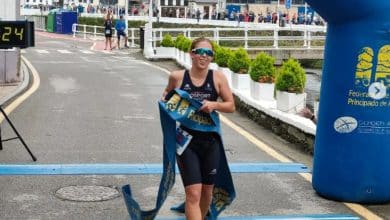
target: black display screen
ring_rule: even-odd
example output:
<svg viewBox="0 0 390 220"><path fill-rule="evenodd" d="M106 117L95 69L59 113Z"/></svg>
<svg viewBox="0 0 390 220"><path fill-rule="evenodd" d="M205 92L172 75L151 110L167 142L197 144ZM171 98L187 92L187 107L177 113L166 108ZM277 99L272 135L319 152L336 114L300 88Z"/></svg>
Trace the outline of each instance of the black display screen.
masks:
<svg viewBox="0 0 390 220"><path fill-rule="evenodd" d="M32 22L24 21L0 21L0 48L9 48L16 47L25 48L30 46L34 46L34 37L33 24Z"/></svg>

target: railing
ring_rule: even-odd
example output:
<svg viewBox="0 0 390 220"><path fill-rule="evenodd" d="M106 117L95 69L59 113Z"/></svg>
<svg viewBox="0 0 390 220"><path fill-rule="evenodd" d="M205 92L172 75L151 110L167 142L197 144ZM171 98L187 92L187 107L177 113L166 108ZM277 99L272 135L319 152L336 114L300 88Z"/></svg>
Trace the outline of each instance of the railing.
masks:
<svg viewBox="0 0 390 220"><path fill-rule="evenodd" d="M26 18L24 19L31 21L35 22L34 23L34 29L36 30L45 31L46 29L46 18L45 16L37 15L27 15L23 17Z"/></svg>
<svg viewBox="0 0 390 220"><path fill-rule="evenodd" d="M74 23L72 27L73 37L76 37L77 33L83 35L83 38L86 39L87 35L93 37L91 38L98 39L99 37L103 37L105 36L104 31L104 26L95 26L82 24L78 24ZM139 32L139 28L128 28L127 34L128 38L128 41L130 41L130 45L131 47L135 47L135 41L139 42L140 38ZM114 33L113 37L117 37L117 33L115 29L113 29L113 33Z"/></svg>
<svg viewBox="0 0 390 220"><path fill-rule="evenodd" d="M322 48L325 41L326 29L322 26L292 26L286 27L270 26L266 26L262 28L249 27L223 28L218 27L214 28L156 28L152 29L152 39L148 39L147 41L152 41L153 48L159 46L165 34L168 33L172 35L174 39L180 34L182 34L191 39L201 36L207 37L219 44L235 42L240 46L248 50L273 49L301 49ZM82 35L85 40L88 36L92 36L93 38L104 37L104 26L97 26L74 24L73 27L73 36ZM140 28L128 28L128 38L131 44L130 45L134 47L136 42L140 41ZM316 40L316 45L311 44ZM114 30L114 37L117 33ZM234 36L230 33L234 32Z"/></svg>
<svg viewBox="0 0 390 220"><path fill-rule="evenodd" d="M174 39L177 35L182 34L191 39L200 36L206 37L221 45L221 42L227 42L238 41L242 47L248 50L256 50L268 48L278 49L301 48L305 49L318 48L323 48L326 36L326 31L325 27L319 26L309 26L305 27L297 26L293 28L291 27L266 26L262 28L251 27L223 28L218 27L214 28L187 28L183 29L167 28L163 28L153 29L152 32L153 39L152 40L154 48L161 43L163 36L167 33L171 34ZM315 41L320 46L313 46L311 42ZM235 35L228 35L229 32ZM284 45L280 45L282 41Z"/></svg>

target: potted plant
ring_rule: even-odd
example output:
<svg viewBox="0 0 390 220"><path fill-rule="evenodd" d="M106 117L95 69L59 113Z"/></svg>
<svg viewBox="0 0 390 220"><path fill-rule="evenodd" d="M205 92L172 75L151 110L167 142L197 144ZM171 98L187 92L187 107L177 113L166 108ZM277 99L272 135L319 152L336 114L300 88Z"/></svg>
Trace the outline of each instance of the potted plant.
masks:
<svg viewBox="0 0 390 220"><path fill-rule="evenodd" d="M180 60L183 58L180 56L184 55L181 53L181 50L182 44L184 40L186 37L184 35L180 34L176 37L175 43L176 53L176 59L180 64Z"/></svg>
<svg viewBox="0 0 390 220"><path fill-rule="evenodd" d="M248 53L242 48L240 48L235 51L232 54L228 61L228 65L229 69L234 73L232 75L231 73L232 79L232 87L235 89L244 90L249 89L249 79L248 70L250 62L250 59Z"/></svg>
<svg viewBox="0 0 390 220"><path fill-rule="evenodd" d="M232 51L228 48L224 47L219 47L215 49L214 61L216 62L219 67L219 68L224 74L228 81L230 88L232 85L231 80L231 76L232 72L228 67L228 61L232 55Z"/></svg>
<svg viewBox="0 0 390 220"><path fill-rule="evenodd" d="M306 94L304 91L306 81L306 77L304 69L301 66L296 60L290 58L289 60L283 63L281 68L277 76L275 85L276 89L277 109L285 112L292 113L296 113L303 109L306 105Z"/></svg>
<svg viewBox="0 0 390 220"><path fill-rule="evenodd" d="M274 65L275 61L275 58L269 55L264 52L260 52L256 57L251 63L249 69L249 74L251 79L250 82L250 91L251 97L256 100L260 100L273 101L275 84L274 85L275 77L275 71L276 69Z"/></svg>
<svg viewBox="0 0 390 220"><path fill-rule="evenodd" d="M182 63L186 68L190 68L192 64L192 61L189 53L191 48L192 40L188 38L184 38L184 39L181 45L181 51L183 52Z"/></svg>
<svg viewBox="0 0 390 220"><path fill-rule="evenodd" d="M214 56L213 63L212 61L209 65L209 69L216 70L218 70L218 65L215 60L215 54L216 52L220 47L217 42L213 41L212 42L212 47L214 52Z"/></svg>
<svg viewBox="0 0 390 220"><path fill-rule="evenodd" d="M156 55L160 58L175 58L175 43L171 35L169 34L165 34L160 44L160 47L156 47Z"/></svg>

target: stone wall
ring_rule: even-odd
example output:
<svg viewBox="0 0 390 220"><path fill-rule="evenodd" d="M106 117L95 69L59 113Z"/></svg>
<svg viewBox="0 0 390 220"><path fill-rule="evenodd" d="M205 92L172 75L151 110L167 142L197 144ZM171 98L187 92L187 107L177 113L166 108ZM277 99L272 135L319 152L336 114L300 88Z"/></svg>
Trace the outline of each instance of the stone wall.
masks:
<svg viewBox="0 0 390 220"><path fill-rule="evenodd" d="M311 134L306 133L299 129L287 123L276 118L272 117L240 100L238 96L234 95L235 102L237 111L245 114L252 120L258 124L270 130L274 133L286 140L299 146L303 151L313 154L315 136Z"/></svg>

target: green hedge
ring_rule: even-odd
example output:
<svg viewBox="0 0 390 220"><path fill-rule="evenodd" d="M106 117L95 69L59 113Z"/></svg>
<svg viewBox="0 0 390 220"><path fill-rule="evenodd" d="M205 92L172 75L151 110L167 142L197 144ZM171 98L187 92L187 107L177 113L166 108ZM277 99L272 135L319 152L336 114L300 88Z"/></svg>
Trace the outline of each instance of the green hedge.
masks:
<svg viewBox="0 0 390 220"><path fill-rule="evenodd" d="M267 83L273 83L275 78L275 72L276 68L274 67L275 59L275 58L271 56L264 52L260 52L256 57L251 63L250 65L249 72L251 79L256 82Z"/></svg>
<svg viewBox="0 0 390 220"><path fill-rule="evenodd" d="M242 48L239 48L233 52L231 57L229 58L228 62L228 66L230 70L236 73L246 74L248 70L250 63L250 59L248 54L247 51Z"/></svg>
<svg viewBox="0 0 390 220"><path fill-rule="evenodd" d="M232 53L233 53L231 49L224 47L218 47L215 51L214 62L218 64L218 66L223 67L228 67L228 61L232 55Z"/></svg>
<svg viewBox="0 0 390 220"><path fill-rule="evenodd" d="M277 76L275 85L276 89L280 91L284 91L294 93L303 93L305 87L306 79L305 71L301 66L299 62L293 59L286 60L288 61L283 62L282 67L281 67Z"/></svg>
<svg viewBox="0 0 390 220"><path fill-rule="evenodd" d="M161 42L161 46L164 47L174 47L175 45L175 43L171 35L169 34L165 34Z"/></svg>

